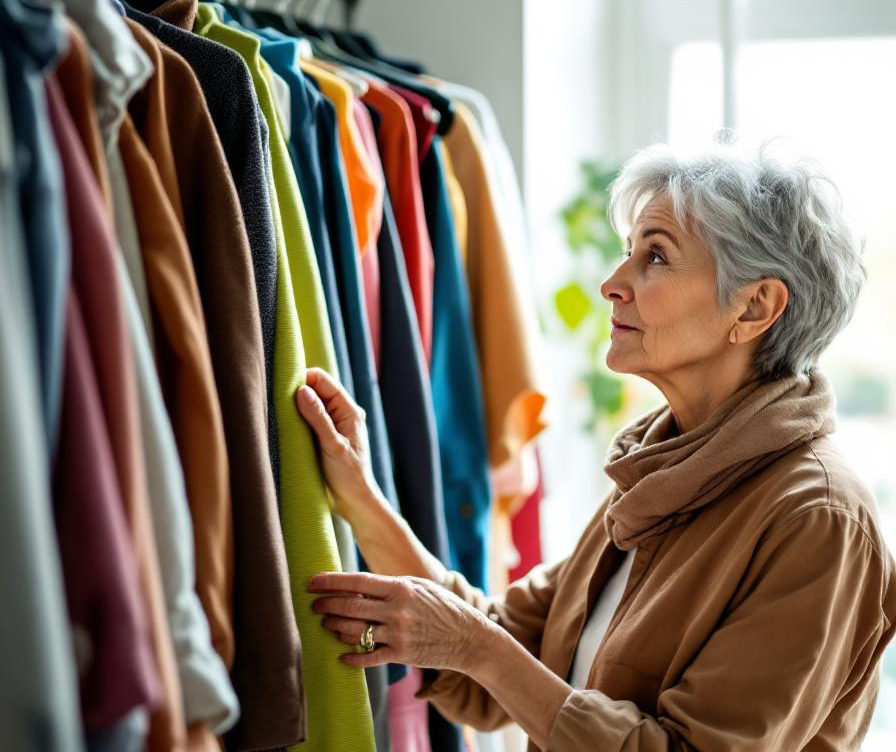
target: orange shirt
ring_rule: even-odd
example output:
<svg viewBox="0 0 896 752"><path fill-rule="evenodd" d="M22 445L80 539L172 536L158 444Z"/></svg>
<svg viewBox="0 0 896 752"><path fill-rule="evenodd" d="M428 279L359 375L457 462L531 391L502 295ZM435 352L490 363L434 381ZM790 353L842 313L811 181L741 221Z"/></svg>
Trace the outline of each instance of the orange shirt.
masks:
<svg viewBox="0 0 896 752"><path fill-rule="evenodd" d="M493 468L499 467L518 454L521 448L542 430L541 413L545 399L538 386L534 339L536 335L527 324L524 306L535 304L525 299L520 282L514 272L506 229L502 225L497 208L496 188L489 176L485 146L477 124L469 110L457 102L454 125L444 139L454 173L466 199L467 217L467 246L466 269L476 339L482 373L490 463Z"/></svg>
<svg viewBox="0 0 896 752"><path fill-rule="evenodd" d="M359 248L363 251L376 244L382 219L383 183L368 155L354 115L354 98L350 86L337 75L312 61L301 60L302 70L317 81L323 94L335 107L337 118L340 145L347 178Z"/></svg>

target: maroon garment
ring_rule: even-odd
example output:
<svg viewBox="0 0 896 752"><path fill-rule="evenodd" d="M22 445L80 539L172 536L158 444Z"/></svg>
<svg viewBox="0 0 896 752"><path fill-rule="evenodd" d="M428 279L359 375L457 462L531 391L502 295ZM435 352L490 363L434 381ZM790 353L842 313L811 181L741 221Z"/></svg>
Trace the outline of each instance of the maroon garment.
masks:
<svg viewBox="0 0 896 752"><path fill-rule="evenodd" d="M161 695L149 634L149 626L142 599L138 559L128 527L128 497L144 480L127 456L140 453L136 436L134 378L114 263L114 241L105 218L103 199L56 80L47 81L48 109L63 172L71 242L72 281L69 293L64 380L62 437L55 472L56 518L70 613L75 626L75 642L82 682L82 711L88 732L105 729L136 706L155 706Z"/></svg>
<svg viewBox="0 0 896 752"><path fill-rule="evenodd" d="M513 544L519 555L519 562L509 571L509 581L514 582L528 574L530 570L542 562L540 519L540 504L544 497L545 493L542 465L539 452L535 449L538 477L537 486L521 507L511 519L511 528Z"/></svg>
<svg viewBox="0 0 896 752"><path fill-rule="evenodd" d="M421 341L427 364L431 362L434 264L433 253L426 220L420 178L417 137L410 108L401 96L387 87L371 81L363 101L379 113L378 146L403 252Z"/></svg>
<svg viewBox="0 0 896 752"><path fill-rule="evenodd" d="M416 133L418 149L418 162L422 164L436 134L438 125L436 111L425 97L399 86L391 86L390 88L404 99L410 109Z"/></svg>
<svg viewBox="0 0 896 752"><path fill-rule="evenodd" d="M158 683L147 639L147 625L139 597L136 570L122 510L122 506L77 295L71 288L67 305L60 437L54 471L54 502L56 529L79 676L81 711L85 728L89 733L107 729L137 706L154 706L159 693Z"/></svg>

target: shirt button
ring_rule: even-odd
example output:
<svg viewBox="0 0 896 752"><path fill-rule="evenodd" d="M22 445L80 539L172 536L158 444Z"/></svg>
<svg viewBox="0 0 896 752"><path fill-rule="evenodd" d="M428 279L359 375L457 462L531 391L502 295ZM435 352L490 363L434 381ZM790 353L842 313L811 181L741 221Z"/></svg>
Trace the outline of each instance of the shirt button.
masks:
<svg viewBox="0 0 896 752"><path fill-rule="evenodd" d="M469 502L465 502L460 505L459 510L461 517L468 520L473 518L474 512L473 504Z"/></svg>

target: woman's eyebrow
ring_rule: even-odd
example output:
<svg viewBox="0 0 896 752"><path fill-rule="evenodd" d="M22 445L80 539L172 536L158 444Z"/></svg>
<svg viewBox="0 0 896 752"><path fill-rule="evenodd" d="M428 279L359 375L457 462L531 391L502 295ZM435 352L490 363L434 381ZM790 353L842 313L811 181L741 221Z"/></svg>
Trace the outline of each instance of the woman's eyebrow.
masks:
<svg viewBox="0 0 896 752"><path fill-rule="evenodd" d="M647 228L642 232L642 240L650 236L658 234L665 235L677 248L681 247L676 237L670 232L662 228L657 227Z"/></svg>
<svg viewBox="0 0 896 752"><path fill-rule="evenodd" d="M665 229L658 227L653 227L651 228L646 228L642 233L641 238L643 239L656 234L661 234L666 236L677 248L681 247L675 235ZM630 234L625 240L625 244L626 248L630 248L632 243L631 236Z"/></svg>

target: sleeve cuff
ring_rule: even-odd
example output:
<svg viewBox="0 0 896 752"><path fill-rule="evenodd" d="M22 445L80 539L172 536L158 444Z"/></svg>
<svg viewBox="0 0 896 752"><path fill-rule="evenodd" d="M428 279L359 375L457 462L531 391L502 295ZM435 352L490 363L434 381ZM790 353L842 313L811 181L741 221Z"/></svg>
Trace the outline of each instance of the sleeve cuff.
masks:
<svg viewBox="0 0 896 752"><path fill-rule="evenodd" d="M606 752L617 752L623 749L626 741L641 719L641 713L632 702L613 700L599 690L573 690L559 711L551 727L546 752L585 752L596 749Z"/></svg>
<svg viewBox="0 0 896 752"><path fill-rule="evenodd" d="M421 687L415 694L416 699L427 700L433 699L443 694L449 692L461 682L465 680L464 675L454 671L446 670L430 669L423 669L423 679Z"/></svg>

